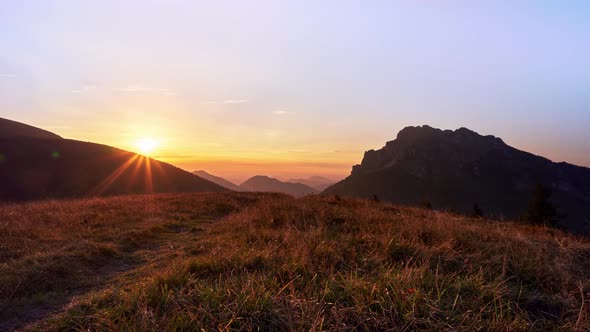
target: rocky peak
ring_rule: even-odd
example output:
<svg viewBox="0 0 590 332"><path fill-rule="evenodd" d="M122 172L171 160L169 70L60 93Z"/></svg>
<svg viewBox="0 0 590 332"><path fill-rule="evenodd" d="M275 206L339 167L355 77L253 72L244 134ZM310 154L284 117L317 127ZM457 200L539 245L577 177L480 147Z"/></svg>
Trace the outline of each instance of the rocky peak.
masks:
<svg viewBox="0 0 590 332"><path fill-rule="evenodd" d="M387 142L381 150L370 150L365 153L361 164L353 167L352 174L370 172L392 166L401 160L433 161L438 159L451 160L471 160L493 149L506 146L501 139L491 136L483 136L467 128L462 127L456 130L442 130L425 125L406 127L399 132L395 140Z"/></svg>

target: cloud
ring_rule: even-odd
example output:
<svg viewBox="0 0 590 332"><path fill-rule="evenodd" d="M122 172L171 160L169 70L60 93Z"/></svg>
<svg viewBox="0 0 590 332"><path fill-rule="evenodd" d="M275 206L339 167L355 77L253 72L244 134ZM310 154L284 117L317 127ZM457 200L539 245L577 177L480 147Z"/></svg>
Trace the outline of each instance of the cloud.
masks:
<svg viewBox="0 0 590 332"><path fill-rule="evenodd" d="M282 116L295 114L296 113L284 110L277 110L272 112L275 115Z"/></svg>
<svg viewBox="0 0 590 332"><path fill-rule="evenodd" d="M219 101L206 101L200 103L202 104L242 104L247 103L250 101L246 99L225 99L227 100Z"/></svg>
<svg viewBox="0 0 590 332"><path fill-rule="evenodd" d="M142 92L147 91L150 89L140 86L127 86L129 87L120 88L116 88L115 91L124 92Z"/></svg>
<svg viewBox="0 0 590 332"><path fill-rule="evenodd" d="M241 104L246 103L249 101L245 99L228 99L230 100L225 100L224 99L223 104Z"/></svg>
<svg viewBox="0 0 590 332"><path fill-rule="evenodd" d="M156 88L146 87L135 85L131 85L133 86L129 86L122 88L117 88L113 90L124 93L140 93L144 92L157 93L162 94L168 96L176 96L177 94L174 90L166 88Z"/></svg>
<svg viewBox="0 0 590 332"><path fill-rule="evenodd" d="M71 92L74 93L84 93L96 88L96 86L92 85L84 85L82 88L78 89L72 89Z"/></svg>
<svg viewBox="0 0 590 332"><path fill-rule="evenodd" d="M14 74L4 73L0 73L0 78L16 78L16 75Z"/></svg>

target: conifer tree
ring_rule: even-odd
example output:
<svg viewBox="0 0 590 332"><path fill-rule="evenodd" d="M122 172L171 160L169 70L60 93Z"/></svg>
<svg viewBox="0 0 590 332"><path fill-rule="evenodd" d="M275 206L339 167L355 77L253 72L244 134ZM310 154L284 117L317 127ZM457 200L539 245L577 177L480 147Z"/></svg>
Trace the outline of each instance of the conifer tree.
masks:
<svg viewBox="0 0 590 332"><path fill-rule="evenodd" d="M557 211L556 209L550 201L552 193L551 189L538 183L534 190L527 209L523 216L523 220L528 223L545 225L554 227L558 226L559 221Z"/></svg>
<svg viewBox="0 0 590 332"><path fill-rule="evenodd" d="M477 203L474 203L472 216L478 218L484 217L483 216L483 212Z"/></svg>

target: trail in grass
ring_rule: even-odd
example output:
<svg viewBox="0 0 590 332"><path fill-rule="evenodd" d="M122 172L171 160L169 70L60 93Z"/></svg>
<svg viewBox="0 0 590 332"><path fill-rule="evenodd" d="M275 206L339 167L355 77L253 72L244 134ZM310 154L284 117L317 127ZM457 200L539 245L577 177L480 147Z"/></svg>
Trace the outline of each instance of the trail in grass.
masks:
<svg viewBox="0 0 590 332"><path fill-rule="evenodd" d="M35 325L37 323L76 305L80 301L89 295L102 292L111 288L119 288L131 285L148 276L152 272L197 249L200 240L205 236L214 222L221 218L202 217L204 218L171 223L167 223L154 227L147 232L141 242L130 246L122 244L122 250L127 251L121 256L114 256L99 265L90 267L86 277L92 280L92 285L72 284L64 293L48 292L44 298L22 303L16 303L10 308L2 308L6 311L0 315L0 331L11 331Z"/></svg>

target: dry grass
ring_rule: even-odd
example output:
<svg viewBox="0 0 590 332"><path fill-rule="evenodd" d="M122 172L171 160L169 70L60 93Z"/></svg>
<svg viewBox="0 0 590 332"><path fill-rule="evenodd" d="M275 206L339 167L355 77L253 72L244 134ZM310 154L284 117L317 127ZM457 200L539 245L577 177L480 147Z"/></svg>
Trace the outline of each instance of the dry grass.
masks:
<svg viewBox="0 0 590 332"><path fill-rule="evenodd" d="M193 244L191 240L213 221L254 203L262 195L184 194L132 196L65 201L50 201L34 203L7 205L0 207L0 330L13 328L30 321L35 320L64 305L74 296L100 286L111 277L146 264L155 258L177 252L179 246Z"/></svg>
<svg viewBox="0 0 590 332"><path fill-rule="evenodd" d="M61 312L28 327L40 330L227 330L503 330L590 330L590 280L590 241L547 228L473 219L448 213L396 206L368 201L315 196L297 200L281 195L221 194L216 195L180 195L158 196L151 201L157 208L143 208L147 198L132 197L61 203L55 202L0 208L3 223L11 212L22 216L0 229L1 239L23 244L24 250L2 250L3 271L57 272L43 265L26 268L18 264L32 257L61 255L97 265L94 256L125 255L129 234L158 233L157 238L146 243L177 241L186 246L178 254L165 255L158 246L151 251L158 261L139 262L136 268L92 290ZM198 227L186 220L199 219L207 214L211 220L226 215L206 232L199 232L190 240L184 232L154 231L180 216L180 227ZM26 287L17 286L16 274L11 273L1 281L13 284L2 292L16 291L4 304L8 306L43 292L27 280ZM47 224L47 230L38 230L45 212L71 220ZM84 220L98 229L90 234L82 229ZM65 224L77 231L65 236ZM53 251L68 246L77 248L72 251ZM92 276L94 269L90 269L79 276ZM84 256L89 248L102 248ZM14 225L23 223L22 230Z"/></svg>

